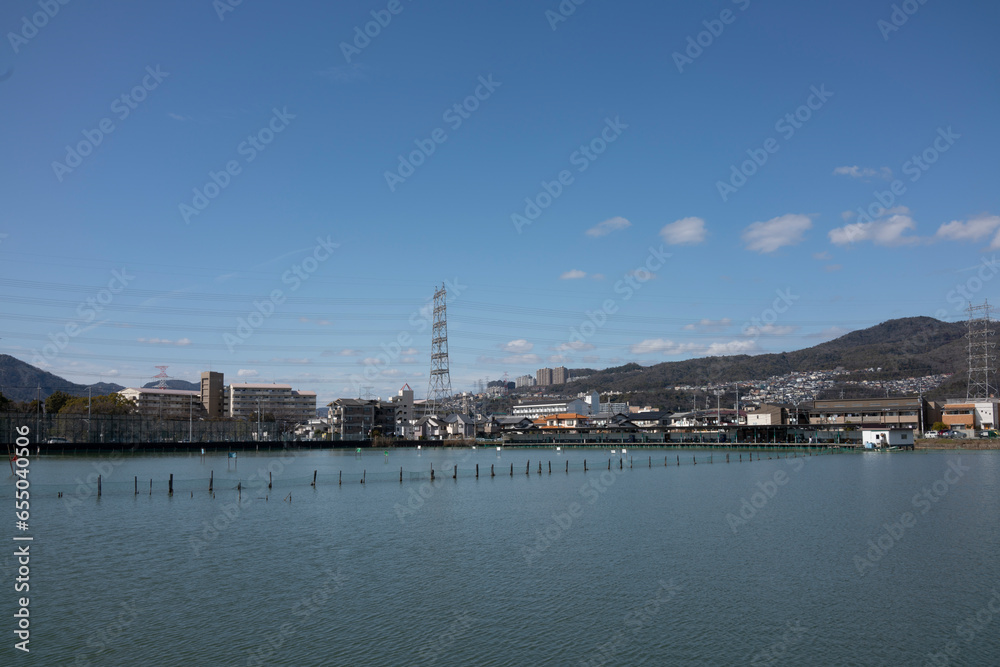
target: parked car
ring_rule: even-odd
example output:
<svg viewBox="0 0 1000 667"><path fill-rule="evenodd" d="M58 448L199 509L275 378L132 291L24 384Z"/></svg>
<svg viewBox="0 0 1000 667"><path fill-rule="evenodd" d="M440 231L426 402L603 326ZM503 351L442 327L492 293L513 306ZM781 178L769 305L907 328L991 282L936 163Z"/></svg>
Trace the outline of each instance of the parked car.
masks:
<svg viewBox="0 0 1000 667"><path fill-rule="evenodd" d="M64 444L68 443L68 439L61 437L51 437L46 440L46 444Z"/></svg>
<svg viewBox="0 0 1000 667"><path fill-rule="evenodd" d="M939 435L937 431L928 431L924 433L923 437L926 438L931 439L935 439L939 437Z"/></svg>

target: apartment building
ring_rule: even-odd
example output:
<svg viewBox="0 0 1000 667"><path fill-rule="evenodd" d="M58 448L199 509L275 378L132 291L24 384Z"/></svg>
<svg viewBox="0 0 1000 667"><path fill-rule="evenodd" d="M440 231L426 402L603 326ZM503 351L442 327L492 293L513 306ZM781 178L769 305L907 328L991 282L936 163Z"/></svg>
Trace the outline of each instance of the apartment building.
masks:
<svg viewBox="0 0 1000 667"><path fill-rule="evenodd" d="M288 384L249 383L234 383L227 386L224 395L224 413L231 418L249 418L259 410L263 414L271 414L277 419L304 423L316 417L316 393L309 391L295 391Z"/></svg>
<svg viewBox="0 0 1000 667"><path fill-rule="evenodd" d="M137 412L144 417L168 419L174 419L203 418L206 413L201 401L200 393L196 391L153 388L126 388L116 393L133 402L137 405Z"/></svg>

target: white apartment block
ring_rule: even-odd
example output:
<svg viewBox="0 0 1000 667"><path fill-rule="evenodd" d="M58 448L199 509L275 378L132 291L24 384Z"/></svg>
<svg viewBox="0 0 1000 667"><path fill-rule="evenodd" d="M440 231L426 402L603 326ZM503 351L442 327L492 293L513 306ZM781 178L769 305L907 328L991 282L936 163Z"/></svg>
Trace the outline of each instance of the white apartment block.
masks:
<svg viewBox="0 0 1000 667"><path fill-rule="evenodd" d="M250 383L232 383L225 388L224 409L226 416L237 418L247 418L256 413L259 407L261 413L273 415L277 419L281 419L303 423L315 418L317 397L315 392L294 390L288 384Z"/></svg>
<svg viewBox="0 0 1000 667"><path fill-rule="evenodd" d="M204 409L199 391L193 391L155 388L127 388L117 392L121 396L135 403L138 411L142 416L154 418L175 419L192 417L197 418L203 415Z"/></svg>

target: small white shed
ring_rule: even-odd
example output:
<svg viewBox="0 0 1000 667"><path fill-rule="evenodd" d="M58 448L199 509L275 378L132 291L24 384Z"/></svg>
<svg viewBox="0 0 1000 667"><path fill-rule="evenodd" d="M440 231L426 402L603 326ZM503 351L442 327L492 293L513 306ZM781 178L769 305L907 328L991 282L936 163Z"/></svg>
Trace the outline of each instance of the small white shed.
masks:
<svg viewBox="0 0 1000 667"><path fill-rule="evenodd" d="M912 447L914 442L913 433L913 429L903 428L885 428L883 429L864 429L862 432L862 441L866 449L893 447Z"/></svg>

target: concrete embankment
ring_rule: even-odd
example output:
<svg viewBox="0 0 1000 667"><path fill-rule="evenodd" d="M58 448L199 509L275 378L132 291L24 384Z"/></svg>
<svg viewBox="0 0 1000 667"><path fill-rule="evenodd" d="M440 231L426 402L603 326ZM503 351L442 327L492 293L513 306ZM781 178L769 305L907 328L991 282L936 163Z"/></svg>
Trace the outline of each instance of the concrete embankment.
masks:
<svg viewBox="0 0 1000 667"><path fill-rule="evenodd" d="M915 442L915 449L920 450L1000 450L1000 439L917 439Z"/></svg>

